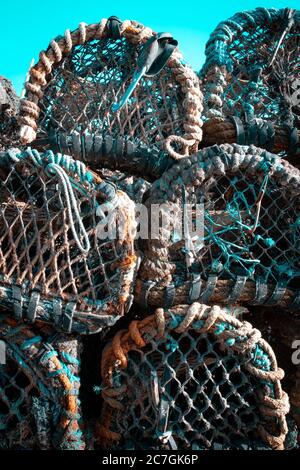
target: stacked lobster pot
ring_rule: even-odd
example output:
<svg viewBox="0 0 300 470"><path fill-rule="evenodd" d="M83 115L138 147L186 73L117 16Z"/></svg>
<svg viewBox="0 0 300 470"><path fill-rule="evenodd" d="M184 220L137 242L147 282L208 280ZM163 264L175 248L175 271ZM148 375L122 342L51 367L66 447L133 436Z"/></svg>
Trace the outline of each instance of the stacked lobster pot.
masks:
<svg viewBox="0 0 300 470"><path fill-rule="evenodd" d="M200 115L202 110L201 95L197 75L183 63L175 41L169 33L158 34L134 21L123 21L113 17L93 25L80 24L79 28L54 39L46 51L40 52L40 60L29 70L25 96L21 103L19 117L20 131L19 148L10 148L0 155L1 188L0 271L1 311L13 324L9 347L23 350L13 329L25 328L33 343L46 352L48 362L58 355L55 332L70 339L70 350L75 341L80 352L83 335L106 332L123 316L129 314L133 298L133 287L140 256L135 241L136 225L134 200L139 201L153 179L173 163L172 153L188 154L197 150L202 136ZM69 421L64 418L68 432L59 441L54 434L54 425L49 420L47 448L90 448L91 433L81 415L78 396L80 387L70 389L74 409L67 411ZM10 421L12 413L6 388L11 380L14 384L14 372L4 368L5 381L3 398L3 423ZM54 385L62 390L55 395L65 396L66 381L74 375L67 364L58 369L63 379ZM5 447L21 445L27 448L41 445L33 440L19 441L2 424L8 436ZM116 213L114 221L118 229L112 234L106 224L106 214ZM29 389L23 406L24 422L30 413L31 394ZM44 328L55 331L49 338L37 340ZM6 345L6 322L1 328ZM72 365L73 353L66 352ZM37 394L44 395L36 384ZM73 429L73 412L77 425ZM37 420L31 427L38 429ZM27 368L26 356L22 361Z"/></svg>
<svg viewBox="0 0 300 470"><path fill-rule="evenodd" d="M252 11L245 11L238 13L218 25L211 35L206 45L206 60L200 74L204 96L205 145L220 143L238 143L244 145L252 144L287 157L292 161L296 161L299 154L300 126L299 81L300 53L300 11L290 9L272 9L258 8Z"/></svg>
<svg viewBox="0 0 300 470"><path fill-rule="evenodd" d="M283 374L269 345L261 337L261 333L245 321L240 321L235 315L243 315L247 309L204 305L195 301L191 306L182 305L166 309L160 308L142 320L134 320L127 330L120 331L106 347L102 357L103 396L104 400L100 424L97 429L99 441L107 448L178 449L282 449L288 429L285 416L289 408L287 396L280 384Z"/></svg>
<svg viewBox="0 0 300 470"><path fill-rule="evenodd" d="M264 324L255 318L261 311L279 309L290 319L296 317L300 307L299 221L300 217L300 171L293 166L299 149L299 105L292 100L295 74L299 71L299 11L257 9L253 12L240 13L218 26L207 44L207 60L199 76L183 62L176 40L168 33L157 33L134 21L123 21L114 16L92 25L80 24L78 29L55 38L30 71L19 113L20 135L19 148L9 148L0 155L0 338L8 352L8 363L1 366L0 433L1 447L80 449L167 449L190 450L221 449L288 449L296 446L296 425L290 414L290 397L297 405L297 388L284 389L285 366L277 356L276 345ZM91 416L86 415L86 393L93 393L96 405ZM87 374L89 356L97 359L96 378Z"/></svg>
<svg viewBox="0 0 300 470"><path fill-rule="evenodd" d="M252 11L240 12L218 25L211 35L206 46L206 60L200 74L204 96L204 145L228 143L251 144L277 154L283 159L282 164L287 160L294 166L290 168L294 176L298 179L298 171L293 167L299 167L300 143L300 104L299 95L300 73L300 11L287 8L279 10L273 9L258 8ZM297 364L293 358L299 325L299 306L296 301L293 308L280 305L276 301L281 315L279 320L273 314L273 309L268 307L256 309L252 313L253 321L260 327L278 353L281 364L286 370L285 384L291 399L291 411L295 419L299 424L299 408L300 390L297 375ZM295 239L296 245L292 264L287 262L284 277L292 276L294 286L299 286L299 232ZM292 206L297 212L299 205L299 191ZM288 243L283 250L288 253ZM281 215L285 210L280 207ZM272 214L272 209L268 209L268 213ZM287 242L284 235L281 240ZM280 231L282 226L278 219Z"/></svg>
<svg viewBox="0 0 300 470"><path fill-rule="evenodd" d="M238 398L239 382L234 382L226 365L221 365L231 357L238 343L235 337L228 338L227 326L232 334L234 327L227 325L227 318L241 316L247 324L236 326L252 330L253 338L261 333L247 322L247 312L241 312L239 306L266 305L276 307L280 306L293 312L299 310L299 178L300 172L277 156L256 147L225 144L204 149L196 154L182 159L163 174L152 186L145 204L150 213L159 205L164 224L160 226L156 237L142 242L143 257L135 286L135 301L144 309L158 308L180 324L166 334L159 350L161 368L167 367L166 378L162 369L158 373L158 386L149 384L148 390L160 390L162 401L167 386L169 417L162 427L158 427L160 412L165 417L167 412L160 411L160 404L155 415L150 395L144 406L152 412L151 424L157 431L156 437L177 448L236 448L247 445L251 448L260 448L262 444L275 448L283 448L288 430L285 418L280 432L272 427L259 436L251 436L251 418L245 418L244 412L252 407L247 397ZM113 341L112 348L117 357L111 372L106 372L105 357L102 367L109 393L114 382L125 388L122 368L126 365L130 378L144 367L130 365L130 353L126 363L121 349L128 353L127 338L131 346L131 338L138 338L133 350L147 342L147 333L138 335L135 326L127 333L119 353L117 336ZM263 389L267 396L263 408L268 416L279 417L279 408L286 416L289 407L286 394L275 396L273 385ZM264 353L258 352L258 356L241 346L237 359L252 370L251 356L258 357L258 368L268 372L276 369L264 369ZM122 429L131 429L121 412L120 422L111 422L114 439ZM176 312L185 313L182 323L193 330L192 336L181 326ZM214 342L203 342L203 336L217 335L217 350ZM226 314L226 321L216 321L215 312L221 312ZM107 412L103 417L101 435L106 433ZM237 421L226 416L225 410L234 410ZM137 404L135 413L144 419L145 412ZM229 396L241 405L241 410L228 402ZM232 365L234 373L245 369L240 365ZM206 393L203 397L197 393L197 385ZM135 399L138 404L147 399L139 395ZM247 332L237 335L239 339L249 337ZM135 386L136 393L145 393L141 387ZM205 369L206 357L211 368ZM253 391L253 398L262 395ZM134 351L132 362L137 361ZM198 374L204 366L205 373ZM223 372L216 372L219 365ZM211 307L214 314L208 315ZM184 225L178 228L178 221ZM218 400L223 404L219 409ZM270 437L270 429L275 433Z"/></svg>

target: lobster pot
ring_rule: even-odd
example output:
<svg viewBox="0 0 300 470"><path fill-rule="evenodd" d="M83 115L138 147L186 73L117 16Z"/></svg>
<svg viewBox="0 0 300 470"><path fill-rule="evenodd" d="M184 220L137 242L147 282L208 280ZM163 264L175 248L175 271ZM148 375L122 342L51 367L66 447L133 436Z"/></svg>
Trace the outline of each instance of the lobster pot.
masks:
<svg viewBox="0 0 300 470"><path fill-rule="evenodd" d="M193 156L181 160L153 184L146 204L149 214L149 238L141 241L145 256L142 262L136 285L136 299L142 305L167 306L196 301L232 304L238 301L256 304L279 305L292 310L299 309L299 278L300 274L299 253L299 214L300 172L278 157L259 148L227 144L205 149Z"/></svg>
<svg viewBox="0 0 300 470"><path fill-rule="evenodd" d="M262 339L259 331L252 328L249 323L238 320L228 308L224 310L217 306L209 307L195 302L192 306L178 306L167 310L157 309L155 314L131 323L128 329L119 332L104 350L102 360L103 397L104 403L100 425L98 429L99 442L105 447L160 449L202 449L265 448L282 449L284 444L287 428L285 416L289 408L287 395L281 389L280 381L284 372L277 367L275 355L269 345Z"/></svg>
<svg viewBox="0 0 300 470"><path fill-rule="evenodd" d="M146 166L153 163L162 154L169 155L165 150L166 145L170 152L184 154L196 149L201 138L201 121L202 99L197 75L187 66L182 64L176 41L167 33L156 34L150 29L134 21L121 21L113 17L96 24L87 25L83 23L73 32L67 30L64 36L60 36L51 42L47 50L40 53L40 60L29 72L25 98L22 102L20 116L22 141L27 144L39 136L34 145L47 146L88 162L91 167L121 168L129 165L137 170L132 160L139 159Z"/></svg>
<svg viewBox="0 0 300 470"><path fill-rule="evenodd" d="M63 334L57 335L52 327L17 325L16 321L1 313L0 324L0 339L1 353L0 376L0 449L21 449L28 450L41 449L45 450L54 449L83 449L85 445L78 421L80 414L80 403L78 398L79 388L79 363L80 343L73 337L66 338Z"/></svg>
<svg viewBox="0 0 300 470"><path fill-rule="evenodd" d="M253 144L277 152L292 156L299 151L300 125L299 77L300 63L300 10L287 9L274 9L256 8L255 10L242 12L219 24L212 33L206 45L206 61L200 73L204 93L205 146L214 143L236 142L240 144Z"/></svg>
<svg viewBox="0 0 300 470"><path fill-rule="evenodd" d="M48 152L41 154L35 150L28 149L23 152L13 149L0 157L1 186L0 195L0 306L14 312L17 319L32 322L39 320L52 323L59 329L68 332L93 333L113 324L129 308L131 300L131 290L137 258L134 251L133 242L135 234L134 205L128 196L86 169L85 165L68 157Z"/></svg>

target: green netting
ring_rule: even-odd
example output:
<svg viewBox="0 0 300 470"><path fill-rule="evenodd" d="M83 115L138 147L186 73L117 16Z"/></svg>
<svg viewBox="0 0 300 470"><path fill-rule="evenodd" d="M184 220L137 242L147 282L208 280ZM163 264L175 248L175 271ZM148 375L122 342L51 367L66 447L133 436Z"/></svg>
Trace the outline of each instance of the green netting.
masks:
<svg viewBox="0 0 300 470"><path fill-rule="evenodd" d="M165 155L165 142L169 137L174 136L194 140L188 144L197 147L201 137L201 127L200 114L202 108L198 77L190 68L182 63L181 56L175 48L177 42L167 33L156 34L151 29L133 21L117 22L111 19L103 20L98 24L86 25L82 23L78 30L66 33L65 38L60 37L51 42L47 51L41 53L39 62L29 71L30 77L25 98L21 104L21 136L25 143L32 142L38 133L38 139L63 153L71 154L97 168L101 168L101 157L109 156L111 160L131 153L133 148L142 153L150 149L157 153L161 152ZM151 40L157 41L152 49L147 46ZM117 103L123 104L120 109L116 109ZM115 30L110 29L113 23Z"/></svg>
<svg viewBox="0 0 300 470"><path fill-rule="evenodd" d="M211 35L206 46L206 61L200 74L203 80L205 101L205 117L236 115L242 117L246 114L253 117L272 121L285 126L300 127L300 117L299 100L296 93L299 87L300 49L300 20L299 11L288 9L277 10L273 9L257 8L256 10L237 13L229 19L220 23Z"/></svg>
<svg viewBox="0 0 300 470"><path fill-rule="evenodd" d="M299 255L299 210L300 176L299 171L268 152L252 147L223 145L208 148L196 155L183 160L164 174L162 178L153 184L146 206L156 218L159 205L162 220L157 236L140 243L146 255L142 261L136 293L140 301L158 306L168 302L175 304L197 299L233 303L238 300L256 303L279 304L297 309L299 304L299 279L300 274Z"/></svg>

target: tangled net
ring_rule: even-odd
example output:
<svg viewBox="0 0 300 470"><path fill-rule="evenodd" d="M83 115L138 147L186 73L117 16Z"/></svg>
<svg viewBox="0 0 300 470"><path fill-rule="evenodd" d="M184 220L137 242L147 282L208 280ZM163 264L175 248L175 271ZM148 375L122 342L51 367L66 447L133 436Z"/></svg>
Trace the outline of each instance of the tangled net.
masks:
<svg viewBox="0 0 300 470"><path fill-rule="evenodd" d="M71 337L66 340L62 335L57 335L52 328L47 327L39 328L35 326L17 325L16 321L1 314L0 319L0 334L1 346L5 345L5 360L0 366L0 449L7 449L69 449L78 450L83 449L85 445L78 421L80 413L80 403L78 398L79 386L78 370L79 372L78 341Z"/></svg>
<svg viewBox="0 0 300 470"><path fill-rule="evenodd" d="M206 61L200 73L202 79L204 96L204 117L206 121L205 128L205 146L214 143L225 143L254 144L272 151L293 154L299 152L300 121L299 80L300 56L300 14L299 10L284 9L283 10L258 8L252 11L236 13L232 18L219 24L210 37L206 47Z"/></svg>
<svg viewBox="0 0 300 470"><path fill-rule="evenodd" d="M0 161L1 191L0 219L0 305L13 311L19 320L24 318L31 322L41 320L53 323L60 329L82 333L95 332L105 326L112 325L129 306L131 298L131 290L137 258L134 251L133 242L135 232L134 205L126 195L87 170L84 164L51 151L41 154L35 150L28 149L22 153L12 150L2 155ZM112 238L108 232L99 233L98 229L107 210L115 208L116 237Z"/></svg>
<svg viewBox="0 0 300 470"><path fill-rule="evenodd" d="M149 239L141 242L144 255L136 285L136 299L142 305L167 306L188 303L199 299L203 302L212 302L232 304L239 301L257 304L280 305L293 309L299 309L299 279L300 275L299 254L299 214L300 172L278 157L260 149L235 145L223 145L208 148L191 157L184 159L165 173L162 178L153 184L146 205L153 219L153 211L159 207L161 220L156 233L150 234Z"/></svg>
<svg viewBox="0 0 300 470"><path fill-rule="evenodd" d="M104 400L101 421L98 431L100 444L104 447L118 446L122 448L150 448L161 449L170 447L176 449L240 448L246 442L254 447L261 445L260 441L274 449L283 447L287 431L285 415L289 412L288 398L279 385L284 373L277 366L275 355L269 345L262 339L259 331L252 328L249 323L240 321L232 315L233 311L195 303L191 306L178 306L169 310L157 309L155 314L130 324L129 329L120 331L106 347L102 357L102 396Z"/></svg>
<svg viewBox="0 0 300 470"><path fill-rule="evenodd" d="M81 23L79 29L71 32L67 30L64 37L59 37L52 41L47 50L40 53L40 60L30 71L30 79L26 85L27 94L21 104L20 120L22 141L27 144L36 138L36 132L44 145L49 138L51 147L87 162L93 167L101 167L104 163L113 168L116 164L115 160L125 155L140 154L152 152L165 152L165 146L171 154L177 151L184 154L197 148L202 136L200 115L202 108L202 99L196 74L188 67L182 64L180 53L176 49L161 59L167 48L178 43L168 35L157 35L150 29L134 21L120 21L115 18L104 19L98 24L87 25ZM164 51L154 62L155 69L137 80L135 70L139 72L149 56L148 43L154 39ZM132 79L140 82L125 102L122 97L131 85ZM115 112L112 108L118 100L123 100L123 107ZM162 69L157 64L161 60L167 63Z"/></svg>

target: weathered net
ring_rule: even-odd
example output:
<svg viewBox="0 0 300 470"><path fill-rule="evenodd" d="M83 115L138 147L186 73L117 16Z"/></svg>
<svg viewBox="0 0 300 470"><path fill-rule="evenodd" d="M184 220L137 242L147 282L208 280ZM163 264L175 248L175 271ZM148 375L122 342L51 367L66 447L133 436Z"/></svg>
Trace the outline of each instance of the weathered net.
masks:
<svg viewBox="0 0 300 470"><path fill-rule="evenodd" d="M131 323L129 329L120 331L105 348L102 359L102 395L104 402L99 429L99 443L104 447L139 448L212 449L243 448L246 442L252 448L262 447L262 442L273 448L282 448L287 432L285 416L289 409L287 394L281 390L280 381L284 374L277 366L275 355L269 345L262 339L259 331L252 328L249 323L238 320L228 308L223 310L218 306L210 307L196 303L190 307L179 306L169 310L158 309L155 315Z"/></svg>
<svg viewBox="0 0 300 470"><path fill-rule="evenodd" d="M204 97L204 117L212 122L206 124L205 131L208 135L205 144L209 144L213 134L213 130L217 131L218 136L214 143L223 143L222 138L227 138L227 142L233 142L234 134L240 144L252 144L279 152L283 150L293 153L299 151L300 119L299 81L300 73L300 15L298 10L285 9L281 10L258 8L252 11L241 12L217 26L211 35L206 47L206 61L200 74L202 78ZM237 120L221 120L233 115Z"/></svg>
<svg viewBox="0 0 300 470"><path fill-rule="evenodd" d="M69 332L89 333L113 324L130 305L131 289L137 260L133 244L135 227L134 206L128 196L86 169L85 165L66 156L49 152L42 154L34 150L28 149L22 153L12 150L2 155L0 161L1 183L0 196L0 305L14 312L18 319L39 320L54 323L57 327ZM116 231L111 234L104 226L101 234L98 229L109 209L115 214Z"/></svg>
<svg viewBox="0 0 300 470"><path fill-rule="evenodd" d="M201 138L201 126L200 115L202 107L198 78L190 68L182 64L179 53L176 49L167 62L166 66L156 75L143 77L122 109L114 113L112 106L120 100L130 85L137 66L137 58L146 41L156 35L153 31L138 23L129 21L119 22L117 34L111 32L111 20L102 20L98 25L88 25L81 24L79 29L71 33L67 31L64 38L60 37L51 42L47 51L41 53L40 60L30 71L30 79L26 86L27 94L21 105L21 135L25 143L32 142L38 131L38 137L45 142L49 137L53 148L88 162L91 166L101 168L102 158L109 155L112 167L117 163L113 160L120 156L134 153L137 147L142 152L151 149L157 153L165 150L166 141L175 141L175 148L183 153L190 148L196 149Z"/></svg>
<svg viewBox="0 0 300 470"><path fill-rule="evenodd" d="M143 305L174 305L191 302L200 299L204 302L217 302L232 304L238 301L256 304L279 305L295 310L299 309L299 278L300 274L299 255L299 215L300 175L299 171L277 156L252 146L222 145L208 148L193 156L183 159L164 174L162 178L154 183L146 204L152 217L149 238L140 242L144 255L136 285L136 300ZM154 221L158 220L157 231L153 230Z"/></svg>
<svg viewBox="0 0 300 470"><path fill-rule="evenodd" d="M78 398L79 388L79 352L78 341L70 336L67 340L61 335L55 335L53 329L21 325L17 325L16 321L1 314L0 325L0 337L3 356L0 367L0 449L23 449L27 450L40 449L84 449L84 441L78 422L80 415L80 403Z"/></svg>

